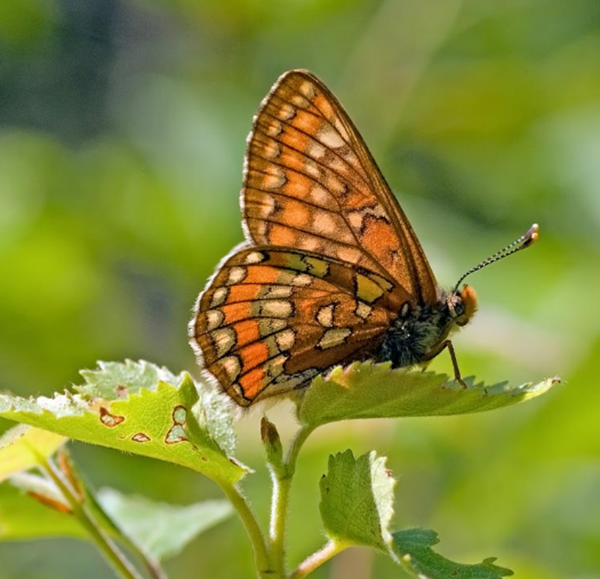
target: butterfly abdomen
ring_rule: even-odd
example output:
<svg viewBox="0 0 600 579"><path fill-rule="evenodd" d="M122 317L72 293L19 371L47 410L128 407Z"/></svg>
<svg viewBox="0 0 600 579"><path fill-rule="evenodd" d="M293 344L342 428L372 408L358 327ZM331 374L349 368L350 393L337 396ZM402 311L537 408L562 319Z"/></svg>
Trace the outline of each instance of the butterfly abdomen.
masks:
<svg viewBox="0 0 600 579"><path fill-rule="evenodd" d="M405 315L400 314L391 324L375 356L379 362L391 361L393 368L400 368L414 365L426 359L428 353L447 336L453 318L444 299L433 306L415 306L407 310Z"/></svg>

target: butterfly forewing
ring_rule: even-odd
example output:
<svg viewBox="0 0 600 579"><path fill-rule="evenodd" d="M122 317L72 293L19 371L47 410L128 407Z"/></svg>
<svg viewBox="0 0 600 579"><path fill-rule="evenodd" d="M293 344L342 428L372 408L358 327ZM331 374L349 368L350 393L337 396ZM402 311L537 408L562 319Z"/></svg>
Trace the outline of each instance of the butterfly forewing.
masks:
<svg viewBox="0 0 600 579"><path fill-rule="evenodd" d="M352 266L341 261L301 251L268 247L251 247L234 252L222 265L198 300L192 327L193 343L206 369L238 404L246 406L258 399L268 397L303 386L318 374L334 365L365 357L376 348L389 325L392 307L407 300L407 294L376 273Z"/></svg>
<svg viewBox="0 0 600 579"><path fill-rule="evenodd" d="M421 247L409 223L390 190L358 132L338 101L317 77L306 71L290 71L280 78L264 101L254 121L254 127L249 139L242 193L243 215L249 240L258 245L298 248L360 266L388 277L407 292L414 303L434 304L438 296L437 284Z"/></svg>

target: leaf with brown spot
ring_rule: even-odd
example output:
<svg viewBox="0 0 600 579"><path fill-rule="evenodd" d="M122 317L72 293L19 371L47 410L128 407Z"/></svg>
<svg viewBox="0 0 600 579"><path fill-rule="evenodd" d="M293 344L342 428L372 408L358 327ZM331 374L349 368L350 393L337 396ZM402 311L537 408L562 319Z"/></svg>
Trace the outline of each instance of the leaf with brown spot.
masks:
<svg viewBox="0 0 600 579"><path fill-rule="evenodd" d="M249 469L232 458L235 441L232 425L233 418L226 401L220 397L210 388L202 384L196 385L188 374L184 373L176 377L164 370L145 362L136 363L128 361L124 363L101 363L98 370L84 372L87 385L77 388L78 393L57 394L52 398L40 397L28 400L16 396L0 395L0 416L34 426L77 440L109 447L182 465L202 473L213 479L237 482ZM109 428L100 419L100 409L107 415L123 417L121 421ZM175 425L181 440L176 444L166 444L165 439ZM112 399L98 399L99 392L115 394ZM129 394L126 399L119 397L125 385ZM149 440L140 444L139 433L143 433ZM181 424L182 409L185 409L185 420ZM163 381L161 377L168 378L171 382ZM175 424L174 415L181 423Z"/></svg>

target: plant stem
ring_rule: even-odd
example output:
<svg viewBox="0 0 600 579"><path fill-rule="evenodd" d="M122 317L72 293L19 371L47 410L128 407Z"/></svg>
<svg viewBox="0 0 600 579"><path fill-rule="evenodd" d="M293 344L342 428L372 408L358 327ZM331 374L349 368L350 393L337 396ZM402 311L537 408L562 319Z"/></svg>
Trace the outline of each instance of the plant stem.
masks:
<svg viewBox="0 0 600 579"><path fill-rule="evenodd" d="M151 579L168 579L158 560L144 552L136 543L121 533L118 538L143 562Z"/></svg>
<svg viewBox="0 0 600 579"><path fill-rule="evenodd" d="M250 507L247 500L238 485L231 484L227 481L220 482L216 481L237 512L244 525L253 548L256 567L260 577L267 577L271 579L277 576L274 575L266 545L264 536L255 516Z"/></svg>
<svg viewBox="0 0 600 579"><path fill-rule="evenodd" d="M167 579L167 575L162 568L158 560L146 552L132 539L123 532L119 525L115 523L113 519L105 510L101 504L90 490L75 465L72 461L67 451L63 448L60 452L58 465L60 470L75 489L82 489L88 508L88 516L91 516L95 521L97 526L104 529L108 536L116 539L121 544L131 551L144 565L149 575L150 579ZM109 526L104 522L108 522Z"/></svg>
<svg viewBox="0 0 600 579"><path fill-rule="evenodd" d="M98 525L78 496L75 490L67 479L51 460L45 459L40 465L57 486L72 509L73 513L88 532L90 536L100 551L120 576L126 579L142 579L139 573L131 563L124 555L113 541Z"/></svg>
<svg viewBox="0 0 600 579"><path fill-rule="evenodd" d="M273 486L273 491L270 530L270 542L271 560L278 577L286 577L285 560L285 536L287 525L287 518L289 507L289 498L292 481L295 471L298 454L306 440L315 428L303 426L297 433L288 450L282 464L270 464Z"/></svg>
<svg viewBox="0 0 600 579"><path fill-rule="evenodd" d="M303 561L294 572L290 575L290 579L299 579L303 578L315 570L323 564L345 549L347 546L343 544L332 541L328 541L321 549Z"/></svg>

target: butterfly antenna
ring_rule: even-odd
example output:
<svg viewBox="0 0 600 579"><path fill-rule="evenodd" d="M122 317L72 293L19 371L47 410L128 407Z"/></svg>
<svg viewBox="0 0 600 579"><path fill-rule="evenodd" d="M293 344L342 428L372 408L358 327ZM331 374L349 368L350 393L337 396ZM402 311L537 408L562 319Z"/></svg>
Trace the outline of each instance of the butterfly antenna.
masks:
<svg viewBox="0 0 600 579"><path fill-rule="evenodd" d="M526 233L499 251L490 256L476 266L470 269L460 278L455 287L453 293L457 292L459 286L466 277L479 270L491 264L530 246L532 244L537 240L539 228L538 224L533 224Z"/></svg>

